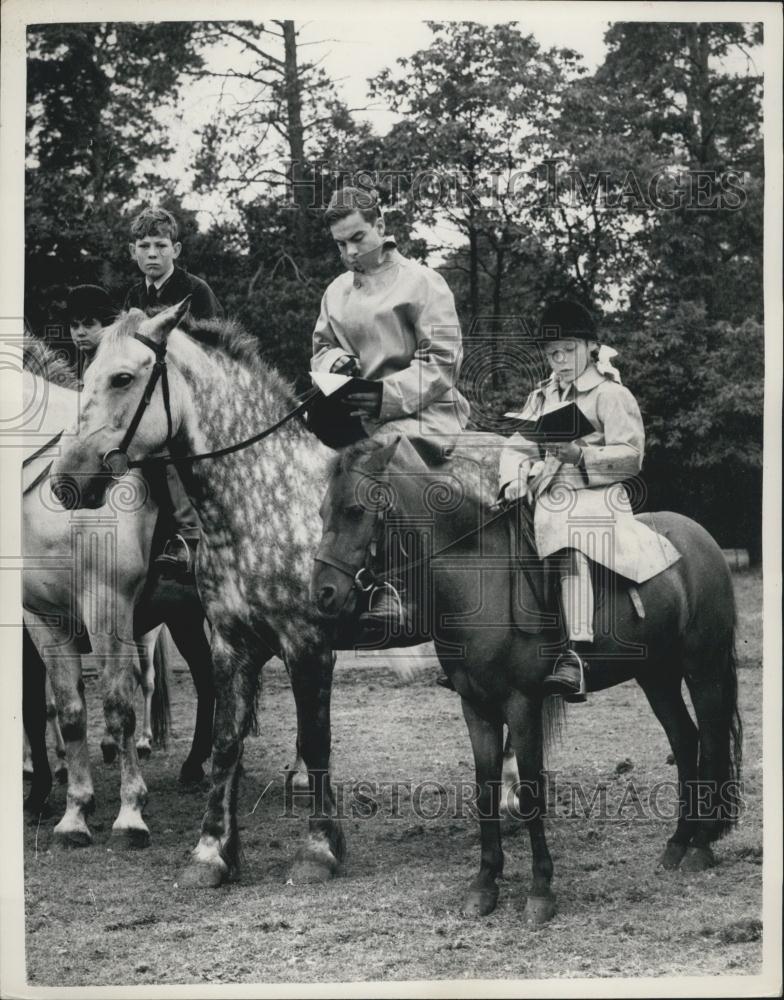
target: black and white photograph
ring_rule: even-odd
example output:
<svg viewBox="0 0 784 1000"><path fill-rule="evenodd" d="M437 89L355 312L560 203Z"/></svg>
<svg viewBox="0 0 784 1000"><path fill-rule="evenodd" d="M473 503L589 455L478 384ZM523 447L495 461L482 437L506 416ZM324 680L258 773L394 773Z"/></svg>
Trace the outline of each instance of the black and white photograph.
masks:
<svg viewBox="0 0 784 1000"><path fill-rule="evenodd" d="M0 879L0 993L5 997L188 996L780 996L782 988L781 595L782 233L782 7L775 3L299 2L6 2L2 4L2 239L0 377L3 870Z"/></svg>

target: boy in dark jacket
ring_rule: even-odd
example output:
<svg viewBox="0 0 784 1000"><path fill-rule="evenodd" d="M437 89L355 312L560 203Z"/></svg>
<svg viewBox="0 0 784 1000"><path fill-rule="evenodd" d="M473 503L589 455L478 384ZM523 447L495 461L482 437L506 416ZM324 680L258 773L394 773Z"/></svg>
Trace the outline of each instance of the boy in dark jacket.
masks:
<svg viewBox="0 0 784 1000"><path fill-rule="evenodd" d="M223 316L221 305L206 282L174 264L183 246L178 240L178 225L174 217L164 209L147 208L137 215L131 225L130 255L144 275L143 279L132 286L125 297L124 309L135 307L144 310L173 305L191 294L190 316L196 320Z"/></svg>

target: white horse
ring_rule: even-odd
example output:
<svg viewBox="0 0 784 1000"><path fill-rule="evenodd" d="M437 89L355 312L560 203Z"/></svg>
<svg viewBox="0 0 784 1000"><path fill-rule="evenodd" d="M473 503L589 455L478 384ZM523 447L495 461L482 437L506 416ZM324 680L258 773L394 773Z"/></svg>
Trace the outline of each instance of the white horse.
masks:
<svg viewBox="0 0 784 1000"><path fill-rule="evenodd" d="M154 687L153 650L159 628L150 631L137 646L133 628L134 610L146 582L157 509L144 479L138 473L108 493L106 504L96 511L67 512L52 498L47 475L49 465L72 433L78 431L80 398L68 378L68 368L41 344L30 343L23 379L25 411L31 439L23 467L24 619L32 639L47 668L57 708L68 766L67 809L54 831L56 838L71 845L89 844L92 838L83 817L95 807L86 738L86 710L81 662L86 636L102 675L107 732L102 743L105 758L111 758L115 743L120 753L122 807L113 829L130 844L145 844L150 836L136 805L147 793L138 766L138 756L150 753L152 734L151 706ZM144 717L139 744L133 744L134 712L117 712L117 689L132 693L136 678L144 693Z"/></svg>

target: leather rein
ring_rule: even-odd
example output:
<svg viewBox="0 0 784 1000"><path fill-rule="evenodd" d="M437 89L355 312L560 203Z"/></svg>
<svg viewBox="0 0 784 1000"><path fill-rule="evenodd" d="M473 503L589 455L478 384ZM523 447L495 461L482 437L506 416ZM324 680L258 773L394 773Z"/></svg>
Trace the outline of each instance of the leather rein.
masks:
<svg viewBox="0 0 784 1000"><path fill-rule="evenodd" d="M169 450L172 444L173 430L168 373L166 358L167 342L158 343L142 334L136 333L134 337L154 352L156 360L142 396L120 444L106 452L102 459L103 470L116 479L122 478L131 469L160 464L178 464L222 457L242 450L262 440L276 431L286 423L303 412L319 392L317 388L310 389L300 400L297 406L269 427L247 439L217 450L191 455L176 456L169 454L137 460L130 460L127 453L145 412L150 405L155 387L160 379L167 424L166 446Z"/></svg>

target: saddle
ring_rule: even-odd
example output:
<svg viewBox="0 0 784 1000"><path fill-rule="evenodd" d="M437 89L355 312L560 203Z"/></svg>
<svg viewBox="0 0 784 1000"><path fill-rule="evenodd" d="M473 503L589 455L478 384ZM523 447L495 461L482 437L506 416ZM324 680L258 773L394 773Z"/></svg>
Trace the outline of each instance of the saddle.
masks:
<svg viewBox="0 0 784 1000"><path fill-rule="evenodd" d="M512 505L507 512L507 524L509 539L511 586L511 622L518 630L531 634L554 629L563 630L563 617L560 607L559 578L556 566L550 559L539 559L536 550L532 509L523 502ZM639 618L645 618L645 611L639 592L633 582L589 559L594 595L595 619L608 601L617 600L620 595L625 593Z"/></svg>

